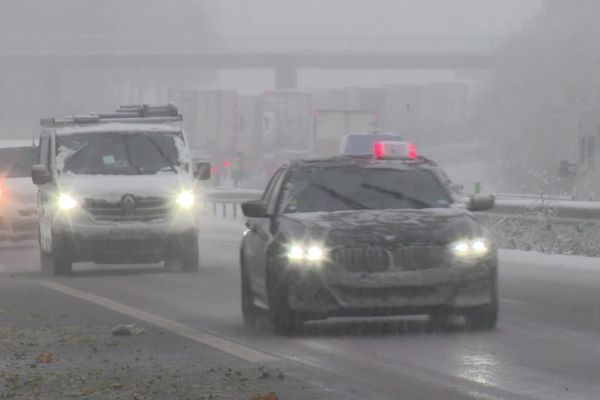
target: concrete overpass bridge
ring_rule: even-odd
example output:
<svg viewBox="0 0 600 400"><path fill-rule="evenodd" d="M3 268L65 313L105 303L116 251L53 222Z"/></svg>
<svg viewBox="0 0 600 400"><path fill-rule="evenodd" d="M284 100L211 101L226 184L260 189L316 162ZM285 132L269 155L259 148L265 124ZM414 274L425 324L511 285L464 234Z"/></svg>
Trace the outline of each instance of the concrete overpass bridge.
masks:
<svg viewBox="0 0 600 400"><path fill-rule="evenodd" d="M38 34L0 35L0 117L3 129L14 132L14 136L29 135L37 126L40 116L105 109L114 106L114 102L165 101L168 87L180 87L210 79L212 70L270 70L274 72L274 87L280 89L296 88L298 71L311 69L333 70L488 70L494 68L496 56L504 39L491 37L325 36L265 36L199 37L160 33L152 36L125 36L113 34L85 35L46 35Z"/></svg>
<svg viewBox="0 0 600 400"><path fill-rule="evenodd" d="M267 69L275 71L275 88L295 88L297 83L297 71L303 69L346 70L350 69L387 70L425 69L430 70L486 70L494 68L495 57L503 42L501 37L375 36L244 36L214 38L198 37L174 37L166 35L127 37L107 35L50 36L34 35L0 36L0 68L42 68L52 76L52 71L77 68L92 71L102 69L130 71L191 71L237 69Z"/></svg>

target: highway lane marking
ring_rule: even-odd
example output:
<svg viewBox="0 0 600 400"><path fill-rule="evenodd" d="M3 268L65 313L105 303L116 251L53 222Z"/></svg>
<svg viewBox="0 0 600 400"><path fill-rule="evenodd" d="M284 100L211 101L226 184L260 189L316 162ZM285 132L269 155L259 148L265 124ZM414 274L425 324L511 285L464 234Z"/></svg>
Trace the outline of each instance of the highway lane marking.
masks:
<svg viewBox="0 0 600 400"><path fill-rule="evenodd" d="M278 360L278 358L254 349L209 333L198 330L186 325L109 299L99 296L74 289L52 281L38 281L38 283L48 288L59 292L106 308L151 324L199 343L212 347L247 361L254 363L264 363Z"/></svg>

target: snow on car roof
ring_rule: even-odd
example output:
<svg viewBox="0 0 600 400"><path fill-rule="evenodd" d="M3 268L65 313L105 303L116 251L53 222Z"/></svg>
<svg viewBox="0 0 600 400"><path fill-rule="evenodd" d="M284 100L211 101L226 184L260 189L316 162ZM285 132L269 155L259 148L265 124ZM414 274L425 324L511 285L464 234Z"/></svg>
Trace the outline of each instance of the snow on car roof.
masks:
<svg viewBox="0 0 600 400"><path fill-rule="evenodd" d="M165 124L127 123L98 123L100 124L78 125L51 128L58 135L83 134L88 133L98 133L121 132L129 133L144 132L155 132L178 133L182 131L181 127L175 125Z"/></svg>
<svg viewBox="0 0 600 400"><path fill-rule="evenodd" d="M436 162L420 156L413 160L402 159L384 160L378 160L370 155L340 155L330 157L307 159L293 160L288 163L291 169L324 168L330 168L354 166L371 168L374 167L382 167L400 169L405 169L413 167L439 168Z"/></svg>

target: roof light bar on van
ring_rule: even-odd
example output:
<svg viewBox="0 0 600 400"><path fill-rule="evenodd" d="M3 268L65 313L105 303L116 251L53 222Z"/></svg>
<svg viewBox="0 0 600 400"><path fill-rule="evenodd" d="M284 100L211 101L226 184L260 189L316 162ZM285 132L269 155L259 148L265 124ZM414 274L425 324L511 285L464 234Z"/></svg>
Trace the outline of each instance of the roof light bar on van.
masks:
<svg viewBox="0 0 600 400"><path fill-rule="evenodd" d="M39 121L42 127L51 127L71 125L118 122L143 123L151 123L174 122L182 121L183 117L178 111L177 107L170 103L163 105L150 105L146 104L132 105L121 105L114 113L102 114L92 113L84 115L70 116L63 118L44 118Z"/></svg>
<svg viewBox="0 0 600 400"><path fill-rule="evenodd" d="M116 110L118 114L119 113L135 114L141 117L176 117L179 115L177 107L170 103L166 104L155 105L143 104L136 104L122 105Z"/></svg>
<svg viewBox="0 0 600 400"><path fill-rule="evenodd" d="M377 160L389 160L396 159L413 160L417 158L417 154L416 149L413 143L407 142L379 141L374 143L373 150L373 154Z"/></svg>

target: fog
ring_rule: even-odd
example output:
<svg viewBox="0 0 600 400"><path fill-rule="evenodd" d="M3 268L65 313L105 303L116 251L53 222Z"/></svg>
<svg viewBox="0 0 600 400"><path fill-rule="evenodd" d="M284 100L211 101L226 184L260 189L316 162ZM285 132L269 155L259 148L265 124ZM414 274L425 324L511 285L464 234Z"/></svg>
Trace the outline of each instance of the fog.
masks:
<svg viewBox="0 0 600 400"><path fill-rule="evenodd" d="M401 34L436 35L502 35L519 30L524 20L538 12L544 0L508 0L504 1L484 0L457 0L453 1L433 0L377 0L373 1L355 0L330 0L326 1L312 0L298 1L258 0L254 1L236 0L223 0L218 2L219 18L219 28L228 33L259 34L336 34L359 35Z"/></svg>
<svg viewBox="0 0 600 400"><path fill-rule="evenodd" d="M429 399L595 399L600 391L600 261L600 0L0 0L0 399L245 399L250 400Z"/></svg>
<svg viewBox="0 0 600 400"><path fill-rule="evenodd" d="M34 0L14 1L3 0L0 18L0 42L3 48L0 112L5 128L2 134L4 138L31 137L40 116L70 114L110 108L119 103L169 101L169 89L230 90L242 95L260 95L275 88L273 70L199 68L177 60L178 55L208 52L228 52L231 47L245 51L281 51L287 47L290 51L335 52L337 43L349 52L348 38L369 39L364 44L356 43L355 52L376 51L366 47L380 45L384 48L408 46L419 48L453 46L457 41L480 40L495 44L493 50L500 61L492 71L462 71L449 69L371 70L335 69L303 69L297 71L297 89L312 92L338 92L352 88L380 88L392 86L459 84L467 87L460 114L454 115L455 126L447 126L446 134L431 134L432 128L419 128L406 123L385 126L390 129L409 128L415 141L430 144L443 137L439 145L465 140L482 141L494 149L499 164L465 177L462 183L484 178L490 187L529 192L535 182L525 176L551 172L567 141L570 153L574 153L573 109L596 102L595 98L573 100L579 87L595 80L594 49L594 24L594 2L582 2L568 13L560 9L560 2L526 1L461 0L450 2L440 0L414 1L402 0L285 1L267 0L176 1L164 2L153 0L104 1L58 0L43 2ZM170 54L168 67L148 65L139 60L123 65L115 56L137 54ZM515 142L528 149L510 163L503 163ZM78 54L108 56L97 63L79 63ZM588 57L589 62L572 63L561 55L563 47L574 56ZM423 119L437 119L435 106L424 106ZM546 135L547 148L542 154L534 144L540 135ZM345 107L355 107L355 102L346 97Z"/></svg>
<svg viewBox="0 0 600 400"><path fill-rule="evenodd" d="M496 160L489 168L496 171L495 176L500 187L506 190L521 191L542 191L567 194L570 190L569 182L557 180L558 161L566 159L574 161L577 157L576 153L579 118L578 114L581 110L597 105L600 101L600 66L598 37L600 33L597 19L600 14L600 3L592 1L564 2L548 2L548 8L540 15L525 25L521 32L509 41L501 56L500 62L482 99L477 115L478 122L477 127L489 145L487 149L494 149L491 159Z"/></svg>

